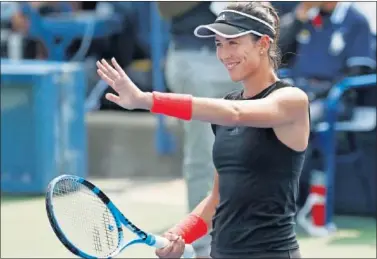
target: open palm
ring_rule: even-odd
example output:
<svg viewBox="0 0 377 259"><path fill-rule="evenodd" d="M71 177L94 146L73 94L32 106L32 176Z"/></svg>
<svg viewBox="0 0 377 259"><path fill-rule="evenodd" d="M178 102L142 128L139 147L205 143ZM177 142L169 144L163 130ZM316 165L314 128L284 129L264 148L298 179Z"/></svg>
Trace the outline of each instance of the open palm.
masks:
<svg viewBox="0 0 377 259"><path fill-rule="evenodd" d="M118 95L116 95L109 93L106 94L106 99L124 108L132 110L133 109L141 108L140 105L143 93L131 80L117 62L114 57L111 60L112 66L103 59L101 61L97 61L97 71L100 77L110 86L111 86Z"/></svg>

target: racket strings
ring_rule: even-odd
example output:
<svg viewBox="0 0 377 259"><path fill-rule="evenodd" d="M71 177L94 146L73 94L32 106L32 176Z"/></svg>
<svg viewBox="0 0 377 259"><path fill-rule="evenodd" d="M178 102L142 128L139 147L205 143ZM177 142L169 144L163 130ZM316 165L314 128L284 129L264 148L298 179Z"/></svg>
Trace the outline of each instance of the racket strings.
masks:
<svg viewBox="0 0 377 259"><path fill-rule="evenodd" d="M106 231L106 240L108 248L109 249L111 249L114 245L114 241L108 233L109 231L113 231L113 227L112 227L110 218L108 213L103 213L102 216L103 218L104 228Z"/></svg>
<svg viewBox="0 0 377 259"><path fill-rule="evenodd" d="M115 251L119 245L119 239L118 232L115 220L112 214L102 200L98 197L90 190L85 186L80 183L70 179L65 179L58 183L53 190L53 198L52 203L54 207L54 213L59 225L68 239L72 243L81 250L86 253L98 257L106 257Z"/></svg>
<svg viewBox="0 0 377 259"><path fill-rule="evenodd" d="M102 250L103 252L100 238L100 234L99 231L97 227L94 227L93 232L93 236L94 248L96 251L97 252L102 252Z"/></svg>

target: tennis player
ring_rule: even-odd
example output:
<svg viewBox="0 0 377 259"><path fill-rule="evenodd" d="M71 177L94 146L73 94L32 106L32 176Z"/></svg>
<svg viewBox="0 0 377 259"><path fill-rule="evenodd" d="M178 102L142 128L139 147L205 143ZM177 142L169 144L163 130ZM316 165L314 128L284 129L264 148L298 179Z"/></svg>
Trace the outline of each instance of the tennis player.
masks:
<svg viewBox="0 0 377 259"><path fill-rule="evenodd" d="M260 2L234 3L220 13L213 24L199 26L195 31L196 37L215 37L218 58L228 70L233 81L243 81L244 89L230 93L223 99L199 98L190 95L154 92L150 93L142 93L112 58L112 66L105 61L97 62L99 74L119 95L107 94L107 99L127 109L147 109L154 113L163 114L185 120L198 120L210 123L216 137L213 149L213 161L217 171L215 175L213 191L184 219L163 235L172 242L167 247L156 250L156 255L161 258L177 258L182 255L184 243L191 243L212 230L211 258L297 258L301 257L295 231L295 219L299 180L310 133L308 97L304 92L280 80L276 73L278 65L277 44L279 32L279 19L273 8Z"/></svg>

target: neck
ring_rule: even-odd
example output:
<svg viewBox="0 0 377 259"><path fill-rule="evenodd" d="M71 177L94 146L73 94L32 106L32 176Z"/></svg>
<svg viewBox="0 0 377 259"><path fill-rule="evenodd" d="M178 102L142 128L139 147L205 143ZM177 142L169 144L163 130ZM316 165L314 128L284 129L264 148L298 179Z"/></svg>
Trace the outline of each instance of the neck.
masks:
<svg viewBox="0 0 377 259"><path fill-rule="evenodd" d="M267 68L261 69L261 68L243 81L244 89L243 97L245 98L249 98L253 97L261 92L279 80L274 71L270 66L265 67Z"/></svg>

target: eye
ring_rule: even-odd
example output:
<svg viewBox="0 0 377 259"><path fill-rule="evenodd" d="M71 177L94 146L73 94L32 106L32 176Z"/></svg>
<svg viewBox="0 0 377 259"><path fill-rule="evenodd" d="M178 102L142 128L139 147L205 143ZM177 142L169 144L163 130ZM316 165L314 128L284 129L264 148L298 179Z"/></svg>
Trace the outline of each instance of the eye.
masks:
<svg viewBox="0 0 377 259"><path fill-rule="evenodd" d="M221 45L221 43L219 42L215 42L216 47L220 47Z"/></svg>

